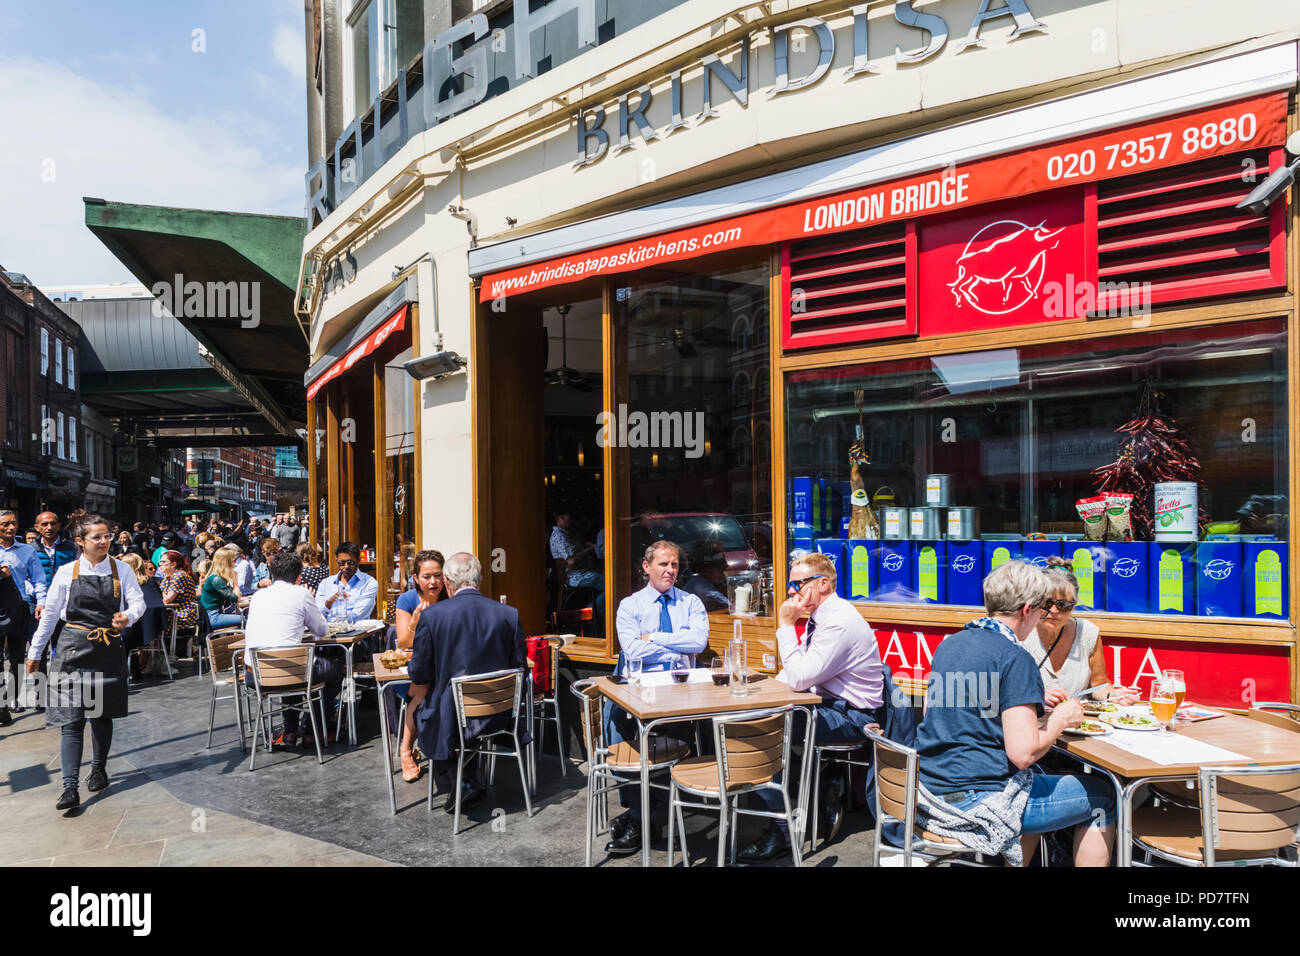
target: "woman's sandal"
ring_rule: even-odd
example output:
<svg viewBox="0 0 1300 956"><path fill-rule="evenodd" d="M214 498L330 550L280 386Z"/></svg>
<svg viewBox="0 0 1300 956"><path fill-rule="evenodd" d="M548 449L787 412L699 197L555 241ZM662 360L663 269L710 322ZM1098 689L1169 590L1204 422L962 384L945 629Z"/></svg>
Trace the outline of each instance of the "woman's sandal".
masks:
<svg viewBox="0 0 1300 956"><path fill-rule="evenodd" d="M403 781L407 783L413 783L419 780L424 772L419 759L415 755L414 749L412 752L402 753L400 755Z"/></svg>

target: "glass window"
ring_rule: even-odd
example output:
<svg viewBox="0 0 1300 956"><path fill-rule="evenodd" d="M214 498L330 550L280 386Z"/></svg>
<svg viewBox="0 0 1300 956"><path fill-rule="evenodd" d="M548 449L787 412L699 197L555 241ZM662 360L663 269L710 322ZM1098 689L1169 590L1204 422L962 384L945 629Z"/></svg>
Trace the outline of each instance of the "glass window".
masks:
<svg viewBox="0 0 1300 956"><path fill-rule="evenodd" d="M391 601L404 590L414 570L414 557L416 553L415 476L415 382L401 365L413 357L413 350L408 347L393 357L386 360L383 367L383 392L385 431L384 444L384 488L380 507L387 512L386 519L391 535L387 550L387 599Z"/></svg>
<svg viewBox="0 0 1300 956"><path fill-rule="evenodd" d="M64 431L65 427L64 413L60 411L56 413L57 417L56 435L57 449L57 457L60 459L66 459L66 454L65 435Z"/></svg>
<svg viewBox="0 0 1300 956"><path fill-rule="evenodd" d="M759 400L751 382L768 368L769 352L752 330L768 321L768 266L763 262L709 272L666 272L618 291L614 317L616 338L626 344L627 400L611 423L610 436L627 449L629 513L618 517L631 531L625 536L632 588L642 586L641 559L648 544L657 539L671 539L681 546L686 558L679 586L699 595L709 611L726 611L736 586L749 584L749 610L771 603L761 600L771 569L771 459L754 454L758 443L770 448L770 405Z"/></svg>
<svg viewBox="0 0 1300 956"><path fill-rule="evenodd" d="M50 338L48 329L41 327L41 376L48 376Z"/></svg>
<svg viewBox="0 0 1300 956"><path fill-rule="evenodd" d="M351 95L350 116L356 116L367 109L379 87L377 72L378 61L373 52L374 39L380 34L377 23L379 4L376 0L354 0L348 19L350 42L347 47L349 54L350 85L348 89Z"/></svg>
<svg viewBox="0 0 1300 956"><path fill-rule="evenodd" d="M53 425L48 416L48 407L42 403L41 408L41 441L42 455L49 455L53 436Z"/></svg>
<svg viewBox="0 0 1300 956"><path fill-rule="evenodd" d="M77 420L75 416L70 416L68 420L68 430L69 460L74 463L78 462Z"/></svg>
<svg viewBox="0 0 1300 956"><path fill-rule="evenodd" d="M1081 607L1121 612L1286 617L1288 482L1286 331L1280 320L799 372L788 377L787 472L791 546L839 554L846 596L858 599L979 605L981 576L1002 561L1018 557L1043 565L1054 555L1068 561L1079 579ZM870 462L852 471L850 449L857 441Z"/></svg>
<svg viewBox="0 0 1300 956"><path fill-rule="evenodd" d="M67 349L67 361L66 365L67 373L67 387L70 389L75 389L75 364L74 351L70 345Z"/></svg>
<svg viewBox="0 0 1300 956"><path fill-rule="evenodd" d="M63 371L63 355L62 346L60 340L56 338L53 344L55 364L54 379L57 384L62 384L63 379L62 375Z"/></svg>

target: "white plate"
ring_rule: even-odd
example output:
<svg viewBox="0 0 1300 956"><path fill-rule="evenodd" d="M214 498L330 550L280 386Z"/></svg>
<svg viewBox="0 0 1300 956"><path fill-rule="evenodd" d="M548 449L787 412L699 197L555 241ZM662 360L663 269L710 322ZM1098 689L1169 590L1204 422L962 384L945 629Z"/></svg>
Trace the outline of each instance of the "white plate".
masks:
<svg viewBox="0 0 1300 956"><path fill-rule="evenodd" d="M1099 730L1088 730L1081 727L1066 728L1063 732L1064 733L1088 737L1104 736L1112 732L1110 726L1104 726ZM1091 722L1098 723L1094 718L1086 718Z"/></svg>
<svg viewBox="0 0 1300 956"><path fill-rule="evenodd" d="M1122 712L1105 714L1096 719L1117 729L1137 731L1159 731L1160 725L1153 716L1138 714L1126 714ZM1129 717L1136 720L1144 720L1149 723L1142 726L1118 723L1117 720L1121 717Z"/></svg>

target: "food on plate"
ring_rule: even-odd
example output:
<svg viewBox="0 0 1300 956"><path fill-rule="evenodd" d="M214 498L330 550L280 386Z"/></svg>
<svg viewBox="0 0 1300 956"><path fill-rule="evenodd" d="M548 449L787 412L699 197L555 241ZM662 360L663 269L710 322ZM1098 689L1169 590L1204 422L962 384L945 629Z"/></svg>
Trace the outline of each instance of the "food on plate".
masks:
<svg viewBox="0 0 1300 956"><path fill-rule="evenodd" d="M1065 732L1085 735L1101 735L1109 733L1109 728L1098 722L1084 719L1078 727L1067 728Z"/></svg>
<svg viewBox="0 0 1300 956"><path fill-rule="evenodd" d="M1114 726L1125 729L1156 729L1158 725L1154 718L1140 714L1130 713L1114 713L1105 715L1101 718Z"/></svg>
<svg viewBox="0 0 1300 956"><path fill-rule="evenodd" d="M1096 716L1107 713L1118 712L1120 708L1115 704L1109 701L1098 701L1094 700L1081 702L1084 713L1090 716Z"/></svg>
<svg viewBox="0 0 1300 956"><path fill-rule="evenodd" d="M392 650L384 652L380 656L380 661L387 669L394 670L406 666L409 661L409 656L405 651L399 650Z"/></svg>

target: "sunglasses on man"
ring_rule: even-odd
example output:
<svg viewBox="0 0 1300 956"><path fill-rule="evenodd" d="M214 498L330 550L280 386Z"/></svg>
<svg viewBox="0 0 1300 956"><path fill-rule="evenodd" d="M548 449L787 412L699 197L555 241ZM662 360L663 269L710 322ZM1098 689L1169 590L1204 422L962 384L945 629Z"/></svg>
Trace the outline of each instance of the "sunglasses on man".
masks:
<svg viewBox="0 0 1300 956"><path fill-rule="evenodd" d="M800 579L790 581L787 586L789 590L795 593L800 593L803 586L808 583L815 580L827 577L821 574L817 574Z"/></svg>

